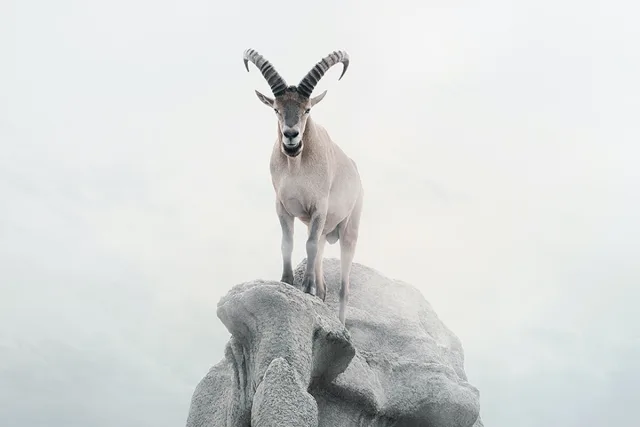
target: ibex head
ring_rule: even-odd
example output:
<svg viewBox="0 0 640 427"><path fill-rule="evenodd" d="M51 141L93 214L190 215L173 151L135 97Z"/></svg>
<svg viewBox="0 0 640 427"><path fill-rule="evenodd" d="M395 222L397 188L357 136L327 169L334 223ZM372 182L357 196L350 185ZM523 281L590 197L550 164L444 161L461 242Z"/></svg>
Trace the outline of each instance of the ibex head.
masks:
<svg viewBox="0 0 640 427"><path fill-rule="evenodd" d="M256 94L262 103L274 109L278 119L282 152L293 158L302 152L304 142L302 138L311 108L321 101L326 94L327 90L315 97L311 98L313 90L318 82L330 67L339 63L343 63L343 69L340 80L347 70L349 63L349 55L343 51L335 51L324 58L314 66L300 82L297 86L288 86L285 81L265 58L253 49L246 49L243 59L246 68L249 72L248 62L251 61L260 71L271 87L274 98L268 97L256 90Z"/></svg>

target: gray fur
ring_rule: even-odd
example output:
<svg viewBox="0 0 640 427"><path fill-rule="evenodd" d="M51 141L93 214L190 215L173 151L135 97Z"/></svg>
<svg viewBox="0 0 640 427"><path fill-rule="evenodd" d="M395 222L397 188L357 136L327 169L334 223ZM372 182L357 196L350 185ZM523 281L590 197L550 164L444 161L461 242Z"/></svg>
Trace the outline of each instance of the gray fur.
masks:
<svg viewBox="0 0 640 427"><path fill-rule="evenodd" d="M310 110L324 98L326 91L312 99L310 91L329 68L338 63L343 63L345 72L350 59L346 52L340 51L331 54L315 65L301 83L306 82L304 87L289 86L284 92L276 91L273 99L255 91L262 103L274 109L278 120L278 131L270 162L271 179L276 195L276 210L282 229L282 240L281 247L283 263L282 281L293 285L291 256L293 248L293 222L296 217L308 226L306 249L308 262L303 282L303 290L324 300L326 295L322 266L323 250L326 242L333 244L340 240L341 256L341 281L339 318L344 324L349 292L349 275L357 243L359 226L363 202L363 189L357 166L330 137L327 131L310 117ZM264 58L251 49L252 54L248 59L259 58L262 66ZM277 75L273 67L268 70Z"/></svg>

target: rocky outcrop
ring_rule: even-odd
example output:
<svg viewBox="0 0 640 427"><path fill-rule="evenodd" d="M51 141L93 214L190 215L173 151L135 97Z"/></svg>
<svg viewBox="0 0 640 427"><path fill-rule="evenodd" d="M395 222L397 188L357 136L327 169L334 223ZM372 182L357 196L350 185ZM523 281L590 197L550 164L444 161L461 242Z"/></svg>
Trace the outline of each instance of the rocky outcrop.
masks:
<svg viewBox="0 0 640 427"><path fill-rule="evenodd" d="M464 355L460 341L439 319L434 311L417 289L405 283L385 277L371 268L354 263L351 275L351 291L345 328L337 319L340 262L334 259L325 259L323 268L327 285L327 297L325 303L299 290L305 263L297 266L295 287L276 281L255 281L235 286L219 303L217 314L232 335L225 352L225 358L211 369L194 391L186 427L342 427L357 426L380 427L481 427L478 390L468 383L463 365Z"/></svg>

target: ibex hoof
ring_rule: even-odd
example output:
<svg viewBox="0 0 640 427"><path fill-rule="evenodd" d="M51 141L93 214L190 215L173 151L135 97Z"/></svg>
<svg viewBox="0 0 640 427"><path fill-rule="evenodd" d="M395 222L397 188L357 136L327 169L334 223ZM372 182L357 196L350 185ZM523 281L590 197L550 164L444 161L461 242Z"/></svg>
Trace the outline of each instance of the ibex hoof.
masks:
<svg viewBox="0 0 640 427"><path fill-rule="evenodd" d="M286 273L282 275L281 281L290 285L293 285L294 279L293 273L288 274Z"/></svg>
<svg viewBox="0 0 640 427"><path fill-rule="evenodd" d="M302 284L302 288L304 292L309 294L313 296L316 296L317 291L315 279L314 277L305 277Z"/></svg>

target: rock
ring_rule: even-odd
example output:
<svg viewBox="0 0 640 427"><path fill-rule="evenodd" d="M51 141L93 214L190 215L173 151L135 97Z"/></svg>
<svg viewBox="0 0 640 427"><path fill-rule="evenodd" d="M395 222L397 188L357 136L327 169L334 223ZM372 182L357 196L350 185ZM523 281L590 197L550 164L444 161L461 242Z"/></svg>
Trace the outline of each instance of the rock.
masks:
<svg viewBox="0 0 640 427"><path fill-rule="evenodd" d="M307 385L301 381L295 369L281 356L272 361L267 370L262 381L257 388L251 411L252 426L275 427L290 425L304 427L313 427L318 426L318 408L314 397L307 392Z"/></svg>
<svg viewBox="0 0 640 427"><path fill-rule="evenodd" d="M379 427L481 427L478 390L468 383L464 368L464 353L459 339L441 322L432 308L417 289L403 282L390 279L370 268L354 262L351 274L351 290L345 327L338 320L340 265L337 259L325 259L323 268L327 287L325 303L299 290L306 262L296 267L294 287L281 282L259 280L235 286L219 303L217 314L232 335L225 352L225 358L210 370L193 394L186 427L341 427L356 426Z"/></svg>

